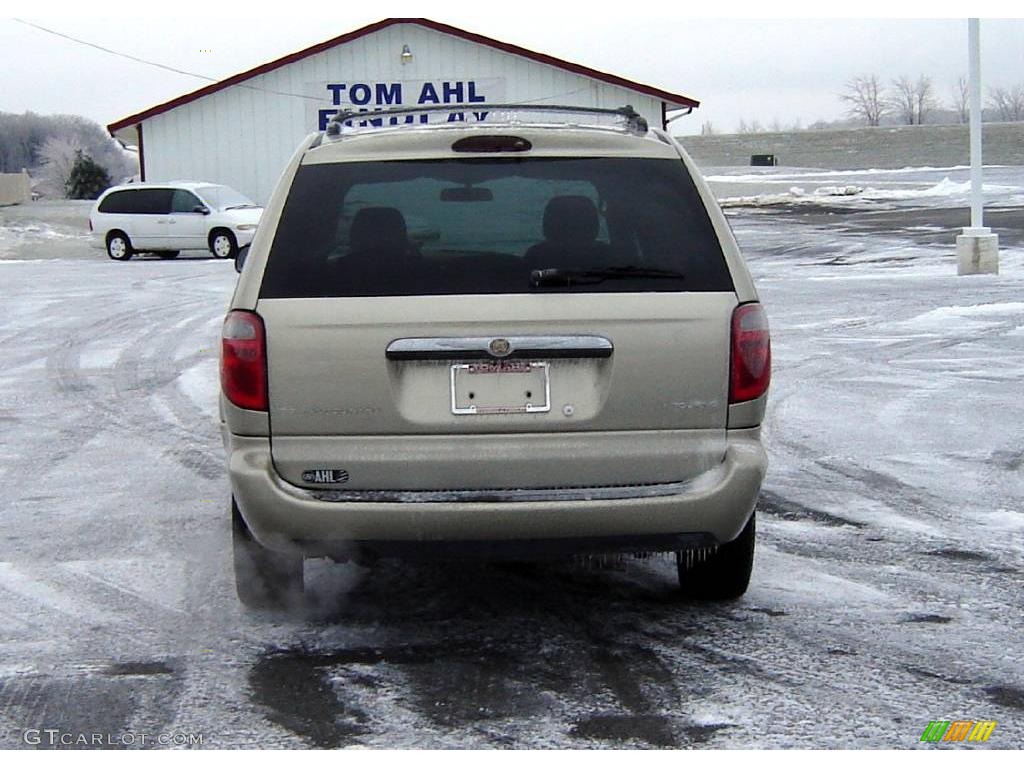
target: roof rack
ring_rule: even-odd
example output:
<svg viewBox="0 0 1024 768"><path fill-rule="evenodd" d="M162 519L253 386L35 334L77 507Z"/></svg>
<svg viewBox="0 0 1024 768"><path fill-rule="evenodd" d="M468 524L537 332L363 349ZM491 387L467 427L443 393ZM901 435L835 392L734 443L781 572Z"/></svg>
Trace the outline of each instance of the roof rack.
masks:
<svg viewBox="0 0 1024 768"><path fill-rule="evenodd" d="M648 132L648 121L630 105L614 109L576 106L540 104L462 104L432 105L370 110L366 111L346 110L338 112L327 125L326 135L333 138L341 136L343 127L352 129L426 125L435 126L448 123L429 122L429 115L433 113L453 113L464 112L509 113L513 116L500 122L507 123L531 123L544 122L534 119L525 121L522 117L537 113L588 115L598 117L619 117L626 131L641 136ZM412 119L415 114L423 116L419 122ZM403 121L397 120L400 115L409 116ZM360 121L362 125L354 126L351 121ZM464 126L463 121L456 121L457 125ZM610 127L604 125L594 127Z"/></svg>

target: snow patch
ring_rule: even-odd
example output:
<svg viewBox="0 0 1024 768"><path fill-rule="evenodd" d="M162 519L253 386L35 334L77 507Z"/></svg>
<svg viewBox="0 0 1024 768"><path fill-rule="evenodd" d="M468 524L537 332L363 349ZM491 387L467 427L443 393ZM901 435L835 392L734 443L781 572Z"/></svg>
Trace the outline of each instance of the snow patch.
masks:
<svg viewBox="0 0 1024 768"><path fill-rule="evenodd" d="M980 331L1004 325L1008 317L1019 316L1024 323L1024 302L1004 302L959 306L940 307L895 324L898 328L939 335L946 335L955 330L959 335L969 329Z"/></svg>
<svg viewBox="0 0 1024 768"><path fill-rule="evenodd" d="M177 379L177 385L180 391L200 410L214 420L218 418L218 396L219 392L218 377L219 361L211 358L203 361L183 372Z"/></svg>
<svg viewBox="0 0 1024 768"><path fill-rule="evenodd" d="M878 169L830 170L826 169L793 171L789 172L778 169L766 170L763 174L750 173L745 170L734 174L724 173L706 176L706 181L717 182L761 182L772 181L771 176L776 176L782 184L785 179L804 178L812 179L817 178L825 179L840 176L896 175L917 175L924 173L963 171L970 170L970 166L959 165L942 167L922 166L909 166L898 169ZM984 165L983 169L998 169L1010 167L999 165Z"/></svg>
<svg viewBox="0 0 1024 768"><path fill-rule="evenodd" d="M959 182L952 181L948 176L937 183L924 189L908 189L904 190L867 188L863 190L863 197L873 200L903 200L925 198L960 197L969 195L971 191L971 181ZM1020 192L1020 187L992 184L983 184L982 190L984 194L995 195Z"/></svg>
<svg viewBox="0 0 1024 768"><path fill-rule="evenodd" d="M815 188L812 193L806 193L802 187L793 186L786 192L772 192L753 195L724 197L718 201L724 207L756 207L786 204L825 204L834 202L838 199L863 203L906 201L918 201L931 199L956 200L970 196L971 182L956 182L946 177L929 187L892 189L887 189L854 185L828 185ZM984 184L983 193L991 197L1014 195L1021 192L1021 187L995 184ZM759 183L787 183L782 180L758 179Z"/></svg>
<svg viewBox="0 0 1024 768"><path fill-rule="evenodd" d="M116 624L122 622L122 618L105 610L99 606L84 600L79 596L71 596L58 590L53 586L9 562L0 562L0 589L27 599L36 607L50 610L89 624L104 623Z"/></svg>
<svg viewBox="0 0 1024 768"><path fill-rule="evenodd" d="M1024 510L1016 509L1001 508L988 512L981 512L976 515L977 519L987 527L1001 530L1018 532L1024 532Z"/></svg>
<svg viewBox="0 0 1024 768"><path fill-rule="evenodd" d="M124 594L130 599L154 604L170 611L184 613L188 607L185 589L188 582L186 564L176 560L156 560L148 558L136 560L81 560L64 562L61 567L82 578L94 581Z"/></svg>
<svg viewBox="0 0 1024 768"><path fill-rule="evenodd" d="M892 596L872 586L824 571L821 566L827 564L792 555L762 543L757 563L756 578L752 580L750 593L756 600L768 597L773 605L786 604L818 605L825 603L845 607L854 607L858 611L864 611L866 606L890 607L898 603Z"/></svg>
<svg viewBox="0 0 1024 768"><path fill-rule="evenodd" d="M118 348L86 348L79 353L79 364L80 368L94 368L105 369L112 368L117 362L121 355L122 349Z"/></svg>

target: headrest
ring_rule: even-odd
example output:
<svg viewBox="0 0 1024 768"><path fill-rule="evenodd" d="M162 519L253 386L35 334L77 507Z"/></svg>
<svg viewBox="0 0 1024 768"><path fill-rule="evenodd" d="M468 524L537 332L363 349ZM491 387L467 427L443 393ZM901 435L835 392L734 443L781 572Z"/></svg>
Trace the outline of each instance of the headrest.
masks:
<svg viewBox="0 0 1024 768"><path fill-rule="evenodd" d="M599 231L599 223L597 210L593 202L587 196L566 196L553 197L546 206L543 219L543 233L546 240L558 243L570 244L589 243L595 240Z"/></svg>
<svg viewBox="0 0 1024 768"><path fill-rule="evenodd" d="M369 207L358 210L354 218L350 229L349 244L352 251L370 248L403 248L408 244L406 225L404 218L399 210L389 207Z"/></svg>

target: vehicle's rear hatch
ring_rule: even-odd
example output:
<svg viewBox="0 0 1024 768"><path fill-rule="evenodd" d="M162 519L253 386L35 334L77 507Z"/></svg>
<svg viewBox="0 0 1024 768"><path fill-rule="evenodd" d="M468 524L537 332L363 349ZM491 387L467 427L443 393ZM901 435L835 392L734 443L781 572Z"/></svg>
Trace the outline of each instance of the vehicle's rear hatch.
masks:
<svg viewBox="0 0 1024 768"><path fill-rule="evenodd" d="M299 485L388 490L422 489L587 487L679 481L696 475L722 461L727 413L730 316L737 302L717 239L685 168L679 160L619 158L551 159L476 158L465 160L318 164L300 167L270 255L257 308L265 323L268 348L271 444L275 466L284 479Z"/></svg>

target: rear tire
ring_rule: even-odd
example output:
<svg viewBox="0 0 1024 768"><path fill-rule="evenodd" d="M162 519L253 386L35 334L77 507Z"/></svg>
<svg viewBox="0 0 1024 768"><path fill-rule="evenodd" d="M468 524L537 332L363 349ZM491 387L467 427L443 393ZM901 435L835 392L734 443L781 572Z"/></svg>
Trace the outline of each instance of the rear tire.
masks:
<svg viewBox="0 0 1024 768"><path fill-rule="evenodd" d="M114 260L125 261L130 259L134 253L131 241L125 233L116 230L109 233L106 238L106 249L109 257Z"/></svg>
<svg viewBox="0 0 1024 768"><path fill-rule="evenodd" d="M755 544L755 516L753 512L748 522L738 537L733 541L720 546L712 552L701 550L677 550L677 565L681 592L686 597L703 600L731 600L741 597L747 590L752 569Z"/></svg>
<svg viewBox="0 0 1024 768"><path fill-rule="evenodd" d="M280 609L289 607L303 597L303 556L270 550L258 543L253 537L232 497L232 532L234 568L237 596L245 606L255 609Z"/></svg>

